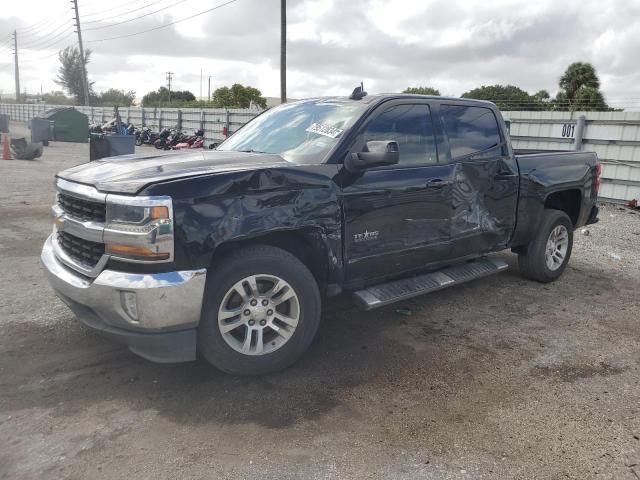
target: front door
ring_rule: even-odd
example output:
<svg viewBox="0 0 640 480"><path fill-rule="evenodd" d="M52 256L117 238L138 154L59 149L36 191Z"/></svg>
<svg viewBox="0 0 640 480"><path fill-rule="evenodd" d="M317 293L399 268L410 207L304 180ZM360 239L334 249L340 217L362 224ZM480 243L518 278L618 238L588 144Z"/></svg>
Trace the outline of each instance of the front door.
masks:
<svg viewBox="0 0 640 480"><path fill-rule="evenodd" d="M476 254L486 253L503 249L509 240L515 224L518 188L518 179L517 170L507 144L501 133L496 115L492 109L487 107L443 104L440 109L444 133L448 140L452 173L451 208L451 257L455 258Z"/></svg>
<svg viewBox="0 0 640 480"><path fill-rule="evenodd" d="M345 219L344 235L347 284L369 283L425 266L448 256L450 209L448 199L450 187L450 166L438 162L438 146L441 142L441 129L434 125L428 103L397 101L381 105L363 127L351 151L361 152L367 141L376 140L396 141L399 146L399 161L397 165L374 168L347 179L343 186L343 204Z"/></svg>

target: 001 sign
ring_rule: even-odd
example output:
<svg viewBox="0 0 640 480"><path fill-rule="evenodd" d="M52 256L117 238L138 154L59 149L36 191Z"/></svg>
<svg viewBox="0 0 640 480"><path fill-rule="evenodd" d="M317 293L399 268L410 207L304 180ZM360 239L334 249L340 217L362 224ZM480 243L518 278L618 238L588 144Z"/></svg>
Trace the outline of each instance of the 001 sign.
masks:
<svg viewBox="0 0 640 480"><path fill-rule="evenodd" d="M563 124L562 129L562 135L561 133L562 138L574 138L575 134L575 124Z"/></svg>

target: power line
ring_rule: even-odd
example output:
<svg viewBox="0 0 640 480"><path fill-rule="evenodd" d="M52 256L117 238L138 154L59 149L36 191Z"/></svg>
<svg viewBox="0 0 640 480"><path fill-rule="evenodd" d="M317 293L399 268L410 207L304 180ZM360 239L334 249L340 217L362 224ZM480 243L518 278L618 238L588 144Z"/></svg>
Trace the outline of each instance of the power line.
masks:
<svg viewBox="0 0 640 480"><path fill-rule="evenodd" d="M40 40L20 46L24 49L33 50L37 50L45 48L49 45L53 44L62 37L66 38L74 33L73 27L67 27L66 30L61 31L54 35L49 38L43 38Z"/></svg>
<svg viewBox="0 0 640 480"><path fill-rule="evenodd" d="M35 29L40 28L45 25L51 22L51 18L49 17L48 17L43 18L43 19L25 27L22 27L17 29L20 33L22 35Z"/></svg>
<svg viewBox="0 0 640 480"><path fill-rule="evenodd" d="M175 2L170 5L154 11L129 19L107 25L96 27L86 28L85 31L90 30L97 30L101 29L114 27L123 24L138 20L145 17L149 16L176 6L187 1L188 0L180 0ZM87 23L92 23L90 22L84 22Z"/></svg>
<svg viewBox="0 0 640 480"><path fill-rule="evenodd" d="M60 49L59 45L63 42L68 42L69 37L71 37L74 32L70 32L69 34L53 43L47 45L39 49L25 52L24 50L20 53L24 57L26 54L26 61L32 63L38 60L58 55L58 52L52 52L48 50L53 49L58 50ZM46 52L43 54L39 53L41 52Z"/></svg>
<svg viewBox="0 0 640 480"><path fill-rule="evenodd" d="M52 23L48 25L43 28L37 29L30 33L25 34L21 34L21 38L29 38L33 40L37 40L51 35L57 32L62 28L69 25L67 20L62 22L58 24Z"/></svg>
<svg viewBox="0 0 640 480"><path fill-rule="evenodd" d="M93 17L97 15L104 15L104 1L100 1L93 4L87 5L89 6L99 5L99 9L94 12L91 12L83 14L83 18ZM135 4L149 0L132 0L116 5L109 5L110 10L118 10L123 7L130 7Z"/></svg>
<svg viewBox="0 0 640 480"><path fill-rule="evenodd" d="M85 25L89 24L98 23L104 23L114 19L118 18L134 13L138 12L148 7L161 3L166 0L156 0L131 10L114 15L110 17L103 17L96 20L92 20L84 22ZM169 8L175 4L164 7L164 9Z"/></svg>
<svg viewBox="0 0 640 480"><path fill-rule="evenodd" d="M87 41L87 43L94 43L113 40L135 36L147 33L171 26L194 18L205 14L223 7L236 2L238 0L229 0L229 1L206 10L200 12L182 19L178 20L162 25L153 28L130 34L99 39Z"/></svg>

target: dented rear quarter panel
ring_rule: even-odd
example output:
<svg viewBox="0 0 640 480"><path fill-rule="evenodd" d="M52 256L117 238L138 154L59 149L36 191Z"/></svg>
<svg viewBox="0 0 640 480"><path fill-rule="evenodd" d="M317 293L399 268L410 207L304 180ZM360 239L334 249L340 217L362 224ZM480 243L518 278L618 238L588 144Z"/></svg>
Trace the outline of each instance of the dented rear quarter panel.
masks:
<svg viewBox="0 0 640 480"><path fill-rule="evenodd" d="M174 201L174 214L176 225L175 263L178 269L210 268L214 253L219 246L229 242L252 239L277 232L299 231L326 256L331 276L339 274L342 262L342 222L338 188L333 179L339 169L339 165L326 164L314 166L298 166L294 165L208 175L177 180L149 186L142 194L149 195L170 195Z"/></svg>

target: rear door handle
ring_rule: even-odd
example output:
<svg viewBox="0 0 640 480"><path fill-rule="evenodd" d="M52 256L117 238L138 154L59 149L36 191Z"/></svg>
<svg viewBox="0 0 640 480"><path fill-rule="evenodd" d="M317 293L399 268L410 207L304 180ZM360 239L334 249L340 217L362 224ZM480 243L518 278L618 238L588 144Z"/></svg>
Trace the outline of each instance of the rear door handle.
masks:
<svg viewBox="0 0 640 480"><path fill-rule="evenodd" d="M516 175L514 172L503 172L495 174L493 178L497 180L513 178L517 176Z"/></svg>

